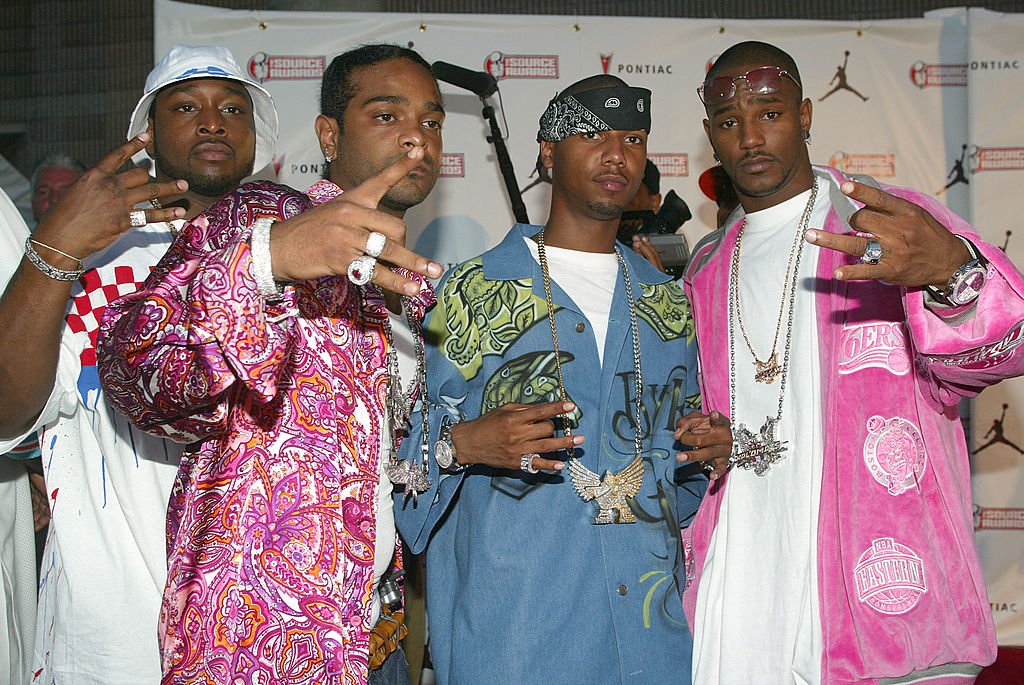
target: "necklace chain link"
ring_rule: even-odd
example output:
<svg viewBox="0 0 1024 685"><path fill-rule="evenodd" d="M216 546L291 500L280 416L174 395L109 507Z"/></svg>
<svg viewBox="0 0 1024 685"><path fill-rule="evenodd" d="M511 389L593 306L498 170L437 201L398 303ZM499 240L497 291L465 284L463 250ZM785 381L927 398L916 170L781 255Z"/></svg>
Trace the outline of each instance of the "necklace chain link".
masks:
<svg viewBox="0 0 1024 685"><path fill-rule="evenodd" d="M163 223L168 229L173 237L177 237L180 231L171 222L165 221ZM153 198L148 201L152 207L156 209L163 209L163 207L159 200L155 198Z"/></svg>
<svg viewBox="0 0 1024 685"><path fill-rule="evenodd" d="M430 433L424 346L422 324L411 315L412 305L408 297L401 298L405 318L412 334L416 367L407 389L402 388L398 356L390 320L384 320L384 333L388 346L387 359L388 389L386 403L389 425L385 429L390 431L390 448L383 467L386 475L393 483L405 485L405 498L411 496L415 502L419 494L428 490L433 485L429 477L429 437ZM420 464L398 458L397 449L398 435L408 424L417 395L421 404L421 457Z"/></svg>
<svg viewBox="0 0 1024 685"><path fill-rule="evenodd" d="M776 435L782 416L789 367L796 297L800 265L804 244L802 237L807 228L817 196L817 181L812 186L808 201L797 227L795 244L796 248L792 271L787 270L789 281L784 288L784 298L788 288L788 312L783 359L780 371L781 379L778 396L777 412L775 418L768 416L756 435L742 423L737 423L736 412L736 374L734 317L739 318L739 302L740 244L745 224L741 227L730 264L728 287L729 322L728 331L729 349L730 401L730 416L736 425L730 465L746 469L753 469L756 475L762 475L767 472L772 464L782 460L787 455L787 443L778 439ZM755 365L760 363L754 355Z"/></svg>
<svg viewBox="0 0 1024 685"><path fill-rule="evenodd" d="M742 315L742 304L738 288L729 290L730 305L735 309L735 315L744 341L755 363L755 382L773 384L783 372L778 360L777 348L783 320L786 312L787 296L797 286L794 269L798 268L799 254L802 250L802 235L814 203L807 206L795 234L788 261L773 340L771 352L764 361L759 358L748 335ZM737 284L740 276L742 242L746 227L745 219L738 235L730 266L735 270Z"/></svg>
<svg viewBox="0 0 1024 685"><path fill-rule="evenodd" d="M635 404L634 408L635 430L634 442L635 452L635 459L640 459L643 449L643 433L641 425L643 384L638 323L634 295L628 268L617 245L614 249L623 277L623 282L627 297L630 320L634 366ZM560 357L560 350L550 278L550 271L547 259L543 228L537 236L538 253L555 356L555 363L561 401L568 402L568 396L566 391ZM572 435L569 415L562 415L562 431L567 436ZM567 447L565 451L569 459L574 459L575 448Z"/></svg>

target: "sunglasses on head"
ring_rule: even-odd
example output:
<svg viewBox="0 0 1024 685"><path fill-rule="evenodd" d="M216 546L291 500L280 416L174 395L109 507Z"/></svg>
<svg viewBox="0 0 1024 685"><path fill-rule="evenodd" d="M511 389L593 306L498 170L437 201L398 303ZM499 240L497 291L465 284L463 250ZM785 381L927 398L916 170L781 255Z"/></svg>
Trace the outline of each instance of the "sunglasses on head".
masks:
<svg viewBox="0 0 1024 685"><path fill-rule="evenodd" d="M766 66L752 69L744 74L733 76L717 76L699 87L697 91L702 103L706 106L714 106L735 96L737 89L736 82L740 80L746 81L748 89L755 94L767 94L775 92L781 89L783 82L783 77L788 77L800 88L800 82L789 72L779 67L773 66Z"/></svg>

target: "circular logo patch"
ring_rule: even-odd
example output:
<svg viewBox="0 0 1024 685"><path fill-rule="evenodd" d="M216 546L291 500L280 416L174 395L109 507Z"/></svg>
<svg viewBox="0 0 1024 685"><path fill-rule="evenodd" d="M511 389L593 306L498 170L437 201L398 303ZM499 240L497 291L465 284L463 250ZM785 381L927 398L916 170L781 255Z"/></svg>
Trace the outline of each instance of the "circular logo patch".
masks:
<svg viewBox="0 0 1024 685"><path fill-rule="evenodd" d="M899 416L887 419L877 415L867 420L868 436L864 444L863 454L866 465L876 481L885 486L890 494L896 496L917 487L924 474L927 458L921 433L915 425Z"/></svg>
<svg viewBox="0 0 1024 685"><path fill-rule="evenodd" d="M880 538L872 541L872 546L861 555L855 568L854 574L859 600L881 613L891 615L903 614L911 610L927 590L923 561L909 547L894 542L894 538Z"/></svg>

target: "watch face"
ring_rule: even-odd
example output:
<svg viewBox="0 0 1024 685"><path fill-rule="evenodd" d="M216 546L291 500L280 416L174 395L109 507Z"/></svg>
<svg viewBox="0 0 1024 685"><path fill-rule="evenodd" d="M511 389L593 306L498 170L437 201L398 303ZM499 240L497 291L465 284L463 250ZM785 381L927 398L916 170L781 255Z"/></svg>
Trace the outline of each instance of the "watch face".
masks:
<svg viewBox="0 0 1024 685"><path fill-rule="evenodd" d="M450 444L445 440L439 440L434 447L435 460L440 469L447 469L451 467L453 460L452 450Z"/></svg>
<svg viewBox="0 0 1024 685"><path fill-rule="evenodd" d="M957 305L963 305L972 302L979 294L986 280L986 268L978 264L974 264L959 274L955 284L950 290L950 300Z"/></svg>

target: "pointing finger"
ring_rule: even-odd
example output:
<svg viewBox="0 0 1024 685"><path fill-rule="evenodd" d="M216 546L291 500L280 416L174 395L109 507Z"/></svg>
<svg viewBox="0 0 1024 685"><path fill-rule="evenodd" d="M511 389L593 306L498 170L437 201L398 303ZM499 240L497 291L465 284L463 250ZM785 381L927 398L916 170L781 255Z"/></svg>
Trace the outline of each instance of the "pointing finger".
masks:
<svg viewBox="0 0 1024 685"><path fill-rule="evenodd" d="M814 229L810 229L804 232L804 239L808 242L820 247L841 252L856 257L862 257L867 246L867 239L859 236L836 234Z"/></svg>
<svg viewBox="0 0 1024 685"><path fill-rule="evenodd" d="M394 240L385 239L383 248L378 256L379 261L395 267L402 267L430 278L439 278L443 272L441 265L426 258L417 253L410 250Z"/></svg>
<svg viewBox="0 0 1024 685"><path fill-rule="evenodd" d="M532 412L529 416L530 420L534 422L545 420L575 411L575 405L571 402L552 402L548 403L535 405L525 405L523 409Z"/></svg>
<svg viewBox="0 0 1024 685"><path fill-rule="evenodd" d="M804 236L807 241L818 246L842 252L855 257L863 257L867 248L869 239L864 237L853 235L840 235L812 229L805 232ZM865 280L882 280L893 275L890 267L885 264L873 263L868 262L845 264L835 269L833 274L836 279L844 281Z"/></svg>
<svg viewBox="0 0 1024 685"><path fill-rule="evenodd" d="M383 197L389 190L400 182L414 169L422 163L423 153L423 148L414 146L403 156L382 170L376 175L364 181L358 186L345 193L343 197L347 200L368 208L375 209Z"/></svg>
<svg viewBox="0 0 1024 685"><path fill-rule="evenodd" d="M884 280L892 275L891 269L881 264L877 265L869 264L849 264L836 269L833 274L837 280L846 281L869 280Z"/></svg>
<svg viewBox="0 0 1024 685"><path fill-rule="evenodd" d="M129 189L126 193L126 198L133 206L144 202L164 199L179 195L188 189L187 181L180 179L175 181L157 182L148 182ZM183 210L180 216L184 216Z"/></svg>
<svg viewBox="0 0 1024 685"><path fill-rule="evenodd" d="M377 267L374 271L372 278L373 283L383 289L397 294L411 297L415 297L420 291L422 286L420 282L407 278L396 273L385 265L378 263Z"/></svg>
<svg viewBox="0 0 1024 685"><path fill-rule="evenodd" d="M699 412L691 412L678 420L674 434L674 439L679 440L685 433L705 433L710 430L711 426L708 416Z"/></svg>
<svg viewBox="0 0 1024 685"><path fill-rule="evenodd" d="M545 459L538 454L530 462L533 468L539 471L560 471L564 469L564 462L556 460Z"/></svg>

